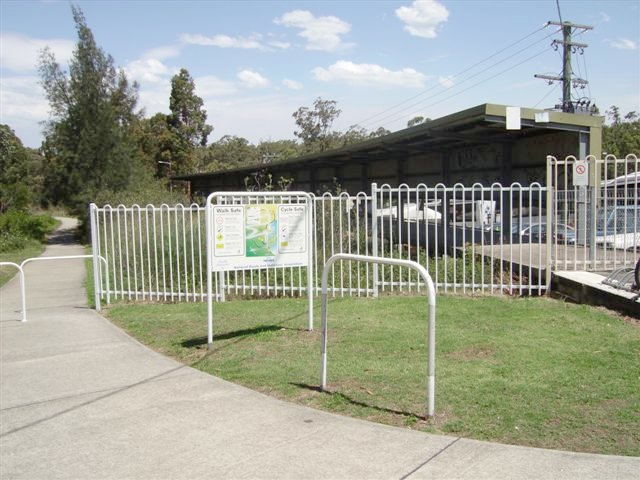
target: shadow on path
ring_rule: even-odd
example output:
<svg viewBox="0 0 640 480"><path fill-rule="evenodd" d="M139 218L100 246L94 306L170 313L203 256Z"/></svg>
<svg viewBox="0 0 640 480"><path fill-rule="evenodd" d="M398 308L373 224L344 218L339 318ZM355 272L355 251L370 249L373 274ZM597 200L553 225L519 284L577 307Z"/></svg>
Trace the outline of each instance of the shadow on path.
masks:
<svg viewBox="0 0 640 480"><path fill-rule="evenodd" d="M62 228L53 232L49 238L47 242L48 245L60 245L64 246L79 245L80 243L78 239L78 232L77 228L73 227L74 228Z"/></svg>
<svg viewBox="0 0 640 480"><path fill-rule="evenodd" d="M18 432L48 421L73 411L127 391L160 379L179 370L186 368L185 364L173 368L158 374L147 378L135 383L127 385L123 387L114 389L106 394L66 409L19 427L15 428L4 433L0 434L0 439ZM89 392L86 394L91 394L95 392ZM50 401L55 401L58 399L54 399Z"/></svg>

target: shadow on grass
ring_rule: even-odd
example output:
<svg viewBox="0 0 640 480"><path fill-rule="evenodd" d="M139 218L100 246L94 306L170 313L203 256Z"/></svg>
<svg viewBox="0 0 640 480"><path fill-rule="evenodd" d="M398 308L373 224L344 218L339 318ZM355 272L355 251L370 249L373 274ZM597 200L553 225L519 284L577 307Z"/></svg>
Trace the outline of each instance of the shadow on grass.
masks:
<svg viewBox="0 0 640 480"><path fill-rule="evenodd" d="M306 329L294 327L284 327L285 324L307 314L307 312L303 311L279 322L271 325L263 325L248 329L239 330L216 335L213 336L213 341L229 340L234 339L232 341L208 350L204 356L189 366L195 367L208 357L213 354L249 338L254 335L265 332L285 329L297 331L306 331ZM207 335L185 340L180 345L185 348L196 348L207 345Z"/></svg>
<svg viewBox="0 0 640 480"><path fill-rule="evenodd" d="M343 393L327 391L323 391L317 386L292 382L289 384L301 388L321 393L331 397L336 398L352 405L392 414L406 417L424 419L424 415L415 413L381 407L356 400Z"/></svg>
<svg viewBox="0 0 640 480"><path fill-rule="evenodd" d="M279 325L262 325L253 328L233 331L213 336L213 340L225 340L244 337L259 334L264 332L277 331L281 330L283 327ZM182 341L181 345L186 348L191 348L201 346L207 344L207 336L202 336Z"/></svg>

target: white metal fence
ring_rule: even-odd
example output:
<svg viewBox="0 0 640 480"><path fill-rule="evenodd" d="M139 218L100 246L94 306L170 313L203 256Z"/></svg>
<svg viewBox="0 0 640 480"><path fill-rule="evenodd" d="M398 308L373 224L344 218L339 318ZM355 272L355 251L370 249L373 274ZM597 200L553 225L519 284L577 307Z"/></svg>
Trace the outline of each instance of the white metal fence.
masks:
<svg viewBox="0 0 640 480"><path fill-rule="evenodd" d="M448 188L443 185L393 188L373 184L372 195L326 194L313 198L314 293L319 294L321 268L332 255L342 253L414 260L425 266L434 279L437 288L447 291L478 291L520 293L537 292L546 288L538 251L544 246L541 238L521 240L515 231L539 218L544 188L538 185L525 188L519 185L483 187L478 184L468 188L461 185ZM91 215L95 225L94 250L107 259L107 267L100 266L100 292L115 299L166 301L202 301L206 296L205 208L195 205L91 207ZM329 290L333 296L376 295L380 292L420 290L420 282L411 270L342 261L334 266L329 277ZM214 276L214 290L218 295L255 296L288 296L305 295L307 270L301 267L271 269L234 271ZM505 211L518 220L508 225L509 233L504 232L501 218Z"/></svg>
<svg viewBox="0 0 640 480"><path fill-rule="evenodd" d="M545 188L536 183L525 188L517 183L505 187L497 183L487 187L477 183L469 187L459 184L450 187L440 184L433 187L422 185L412 188L405 185L393 188L388 185L373 186L377 222L374 226L374 236L377 240L374 250L375 255L413 260L425 266L439 289L446 292L539 293L546 289L546 240L543 235L531 235L530 230L540 224L544 217ZM378 278L380 290L412 289L417 287L417 279L412 273L399 268L383 268Z"/></svg>
<svg viewBox="0 0 640 480"><path fill-rule="evenodd" d="M439 291L469 293L537 294L546 291L552 270L611 270L616 267L633 265L640 254L640 183L638 159L634 156L625 158L588 159L600 186L574 187L572 181L573 156L560 161L549 156L547 173L549 188L536 183L529 185L426 185L393 187L373 184L371 193L313 195L313 233L314 257L312 287L316 296L320 290L320 271L330 257L338 253L376 256L417 261L427 269ZM194 205L91 207L94 252L107 259L107 266L100 265L100 293L116 299L166 301L203 301L206 297L205 207ZM331 268L328 289L333 296L365 296L396 291L417 291L422 287L414 271L395 266L362 264L341 260ZM300 267L279 267L271 269L234 271L213 276L215 296L305 296L307 289L307 269ZM250 195L230 201L257 203Z"/></svg>
<svg viewBox="0 0 640 480"><path fill-rule="evenodd" d="M640 254L640 162L634 154L622 159L611 156L600 159L586 157L590 185L575 186L574 171L578 159L570 157L560 160L549 156L547 181L553 188L549 190L550 202L554 207L552 221L554 225L553 265L556 270L612 271L617 268L634 266Z"/></svg>

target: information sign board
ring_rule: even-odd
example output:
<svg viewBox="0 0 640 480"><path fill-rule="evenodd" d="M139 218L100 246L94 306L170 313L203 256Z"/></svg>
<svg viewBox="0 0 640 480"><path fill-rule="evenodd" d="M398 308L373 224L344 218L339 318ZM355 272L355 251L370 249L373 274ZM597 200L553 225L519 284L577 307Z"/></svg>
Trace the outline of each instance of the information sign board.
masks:
<svg viewBox="0 0 640 480"><path fill-rule="evenodd" d="M276 267L307 266L308 260L307 204L247 204L235 206L214 205L212 213L213 219L212 258L211 271L224 271Z"/></svg>
<svg viewBox="0 0 640 480"><path fill-rule="evenodd" d="M313 330L313 277L312 212L313 199L310 193L297 191L285 192L213 192L207 198L206 207L207 305L207 323L208 327L207 340L210 349L213 342L213 317L214 289L213 274L218 271L218 281L216 287L216 296L219 301L225 301L225 272L252 269L266 269L272 267L306 267L306 291L308 299L308 331ZM237 204L238 198L242 202Z"/></svg>

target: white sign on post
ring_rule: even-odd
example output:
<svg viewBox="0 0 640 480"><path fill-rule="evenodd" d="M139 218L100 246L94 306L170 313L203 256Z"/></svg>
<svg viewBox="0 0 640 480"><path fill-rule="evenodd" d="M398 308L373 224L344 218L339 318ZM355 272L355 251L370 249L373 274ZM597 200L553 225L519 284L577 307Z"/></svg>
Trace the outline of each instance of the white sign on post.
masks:
<svg viewBox="0 0 640 480"><path fill-rule="evenodd" d="M224 271L276 267L306 266L309 260L307 250L307 205L283 204L255 204L251 205L227 206L213 206L213 244L212 271Z"/></svg>
<svg viewBox="0 0 640 480"><path fill-rule="evenodd" d="M207 299L208 346L210 349L213 341L213 272L220 272L220 295L224 302L224 272L251 269L259 269L275 267L307 267L306 291L308 298L308 330L313 331L313 277L312 208L313 200L309 192L214 192L207 197L206 208ZM223 200L229 199L234 202L238 199L247 199L240 204L219 203ZM251 203L260 200L264 203Z"/></svg>
<svg viewBox="0 0 640 480"><path fill-rule="evenodd" d="M588 186L589 182L588 165L586 160L576 160L573 165L573 186Z"/></svg>

